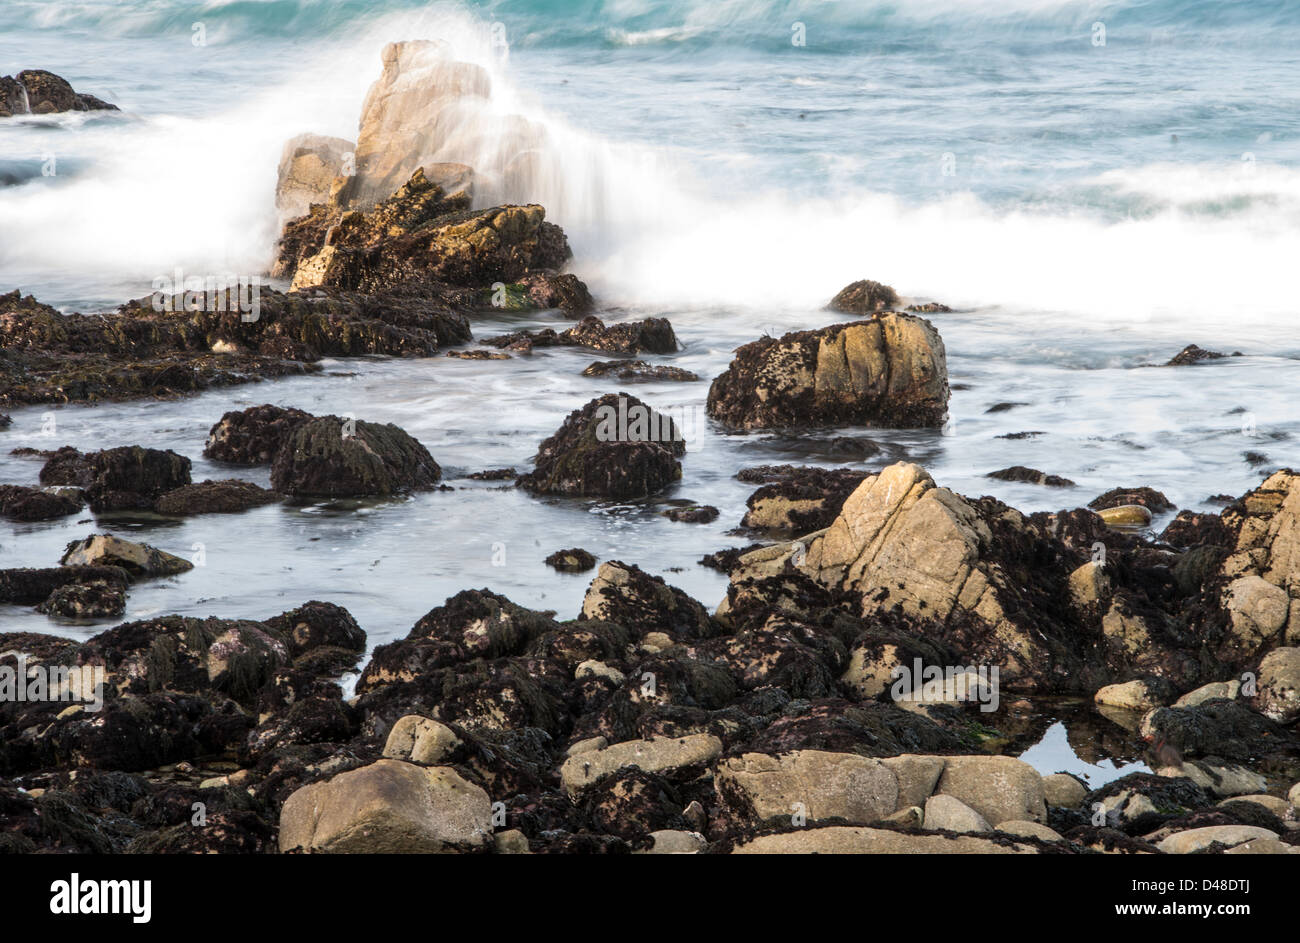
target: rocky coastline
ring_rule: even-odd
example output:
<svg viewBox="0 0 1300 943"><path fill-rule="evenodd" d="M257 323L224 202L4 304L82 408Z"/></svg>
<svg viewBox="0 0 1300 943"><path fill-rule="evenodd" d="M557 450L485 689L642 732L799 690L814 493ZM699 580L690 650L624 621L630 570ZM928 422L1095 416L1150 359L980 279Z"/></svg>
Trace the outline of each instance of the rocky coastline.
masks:
<svg viewBox="0 0 1300 943"><path fill-rule="evenodd" d="M913 461L860 462L835 469L784 464L733 469L753 490L734 546L699 561L727 573L725 596L702 601L632 563L555 541L548 565L589 582L578 612L532 610L487 587L465 588L429 609L403 636L374 646L348 609L322 599L255 619L160 615L119 624L86 638L0 631L0 851L14 853L752 853L1069 854L1300 854L1300 473L1280 468L1212 514L1184 510L1157 535L1148 525L1174 505L1148 486L1113 489L1085 506L1027 514L991 497L956 494ZM465 356L499 371L538 348L573 347L606 354L583 372L608 381L607 391L559 418L527 469L479 472L539 500L643 499L690 477L691 449L672 415L620 388L638 379L696 381L709 419L732 434L850 428L942 428L952 393L937 303L910 304L888 285L863 279L836 293L820 327L752 339L713 379L636 356L676 354L681 343L665 317L613 320L574 272L567 236L535 202L479 203L475 168L430 161L406 118L481 88L487 76L423 43L396 43L383 50L383 73L365 102L357 142L306 134L286 144L276 202L286 220L271 275L289 282L286 292L267 284L155 293L99 315L65 314L16 289L0 296L0 408L169 397L317 371L323 358ZM38 487L0 483L0 516L25 524L126 511L172 516L241 513L276 502L401 495L445 487L438 457L400 426L267 404L215 415L202 453L233 477L194 482L189 458L144 444L26 452L41 465ZM140 580L185 579L190 559L91 525L60 557L0 568L0 603L75 619L116 620ZM1013 754L1042 735L1061 700L1095 705L1119 754L1144 757L1147 767L1094 788L1069 772L1041 772ZM475 319L496 310L544 310L572 325L476 339ZM1019 464L990 476L1054 488L1073 483ZM667 513L683 526L716 518L718 509L688 503ZM1220 356L1189 346L1169 364L1189 369ZM237 477L251 467L268 471L270 488Z"/></svg>

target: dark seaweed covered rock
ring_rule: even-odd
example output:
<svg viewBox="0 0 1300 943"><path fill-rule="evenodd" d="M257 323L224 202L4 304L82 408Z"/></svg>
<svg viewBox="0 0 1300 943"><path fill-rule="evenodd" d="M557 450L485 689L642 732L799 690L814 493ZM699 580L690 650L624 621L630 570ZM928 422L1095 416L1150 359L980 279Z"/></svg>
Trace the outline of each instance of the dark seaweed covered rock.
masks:
<svg viewBox="0 0 1300 943"><path fill-rule="evenodd" d="M265 620L265 624L285 637L292 655L296 658L319 648L334 648L353 653L353 663L366 648L366 634L347 610L335 604L313 600L297 608Z"/></svg>
<svg viewBox="0 0 1300 943"><path fill-rule="evenodd" d="M1282 766L1300 766L1300 736L1248 707L1243 701L1212 700L1195 706L1157 708L1143 718L1140 731L1143 736L1164 740L1185 758L1215 756L1236 762L1257 761L1275 754Z"/></svg>
<svg viewBox="0 0 1300 943"><path fill-rule="evenodd" d="M644 352L663 354L677 351L678 345L675 334L668 320L664 318L648 318L638 322L621 322L608 326L595 316L588 316L562 335L576 345L604 351L630 354Z"/></svg>
<svg viewBox="0 0 1300 943"><path fill-rule="evenodd" d="M719 508L709 505L704 505L688 504L688 505L669 508L661 513L670 520L681 523L709 523L717 519L720 514Z"/></svg>
<svg viewBox="0 0 1300 943"><path fill-rule="evenodd" d="M928 321L911 315L889 312L861 321L787 334L780 338L765 337L738 348L730 367L713 381L708 396L708 415L735 429L869 425L888 427L938 427L946 420L949 390L943 341Z"/></svg>
<svg viewBox="0 0 1300 943"><path fill-rule="evenodd" d="M1013 466L988 473L987 477L997 480L1037 484L1052 487L1073 487L1075 482L1060 476L1047 474L1035 469L1022 466Z"/></svg>
<svg viewBox="0 0 1300 943"><path fill-rule="evenodd" d="M234 479L218 481L209 480L184 486L164 494L156 501L155 508L159 513L178 516L214 513L234 513L277 501L279 497L275 493L250 482Z"/></svg>
<svg viewBox="0 0 1300 943"><path fill-rule="evenodd" d="M616 360L610 361L594 362L584 369L582 375L590 377L600 377L611 376L621 381L664 381L693 382L701 379L695 374L681 368L659 364L653 365L641 360Z"/></svg>
<svg viewBox="0 0 1300 943"><path fill-rule="evenodd" d="M224 463L247 466L269 464L290 433L304 422L315 417L301 410L265 404L238 411L226 412L210 431L203 453L207 458Z"/></svg>
<svg viewBox="0 0 1300 943"><path fill-rule="evenodd" d="M664 354L675 352L678 348L677 339L669 321L664 318L647 318L640 321L620 322L608 326L595 316L587 316L572 328L560 332L547 328L535 332L521 331L485 339L482 343L499 348L527 351L537 348L557 346L575 346L629 355L644 352Z"/></svg>
<svg viewBox="0 0 1300 943"><path fill-rule="evenodd" d="M131 582L131 575L124 569L115 565L67 565L47 568L20 568L0 570L0 603L36 605L47 599L59 588L78 583L96 583L104 581L116 586L125 587Z"/></svg>
<svg viewBox="0 0 1300 943"><path fill-rule="evenodd" d="M88 619L121 616L126 610L126 594L124 584L105 580L70 583L56 588L48 598L37 607L38 612L74 619Z"/></svg>
<svg viewBox="0 0 1300 943"><path fill-rule="evenodd" d="M1204 349L1194 344L1189 344L1167 362L1165 366L1186 366L1208 360L1225 358L1225 354Z"/></svg>
<svg viewBox="0 0 1300 943"><path fill-rule="evenodd" d="M625 627L640 638L651 632L663 632L676 639L698 639L720 634L721 629L701 604L676 587L668 585L661 577L651 576L638 567L618 561L602 563L584 598L580 618L608 622Z"/></svg>
<svg viewBox="0 0 1300 943"><path fill-rule="evenodd" d="M474 305L473 292L438 283L423 283L373 295L330 289L285 294L261 285L206 293L198 311L181 296L160 292L95 317L64 314L16 291L0 295L0 315L6 330L0 333L0 405L166 396L316 371L316 362L328 356L432 356L443 347L466 342L473 336L463 310Z"/></svg>
<svg viewBox="0 0 1300 943"><path fill-rule="evenodd" d="M78 512L83 506L82 502L66 493L59 493L21 486L0 485L0 515L15 521L28 522L47 520L65 516Z"/></svg>
<svg viewBox="0 0 1300 943"><path fill-rule="evenodd" d="M89 505L94 512L152 508L156 500L163 494L191 483L189 459L172 451L129 446L88 453L65 447L57 451L41 470L40 477L43 484L77 486L83 488Z"/></svg>
<svg viewBox="0 0 1300 943"><path fill-rule="evenodd" d="M1202 546L1220 547L1228 550L1231 545L1229 535L1220 515L1200 513L1185 510L1180 511L1160 535L1160 541L1176 546L1188 548Z"/></svg>
<svg viewBox="0 0 1300 943"><path fill-rule="evenodd" d="M526 291L529 301L536 306L545 309L562 309L574 316L584 316L593 308L594 301L586 285L577 276L570 273L562 274L551 274L543 272L537 272L526 275L520 279L520 286Z"/></svg>
<svg viewBox="0 0 1300 943"><path fill-rule="evenodd" d="M370 495L382 496L431 488L441 479L441 469L424 446L397 426L328 416L301 423L293 430L273 461L271 473L272 486L277 491L297 497L340 497Z"/></svg>
<svg viewBox="0 0 1300 943"><path fill-rule="evenodd" d="M300 256L293 274L293 288L325 286L373 292L413 281L429 280L463 286L482 286L497 282L515 282L531 270L557 270L572 256L562 229L545 221L545 209L539 205L508 205L479 210L468 210L468 196L463 193L447 194L419 168L393 195L368 211L359 209L340 214L316 254L303 258L306 240L298 238L291 249Z"/></svg>
<svg viewBox="0 0 1300 943"><path fill-rule="evenodd" d="M621 393L603 395L570 414L556 433L543 441L535 458L535 469L518 480L521 486L536 493L621 499L639 498L654 494L681 478L681 466L677 459L685 453L685 443L676 424L632 395Z"/></svg>
<svg viewBox="0 0 1300 943"><path fill-rule="evenodd" d="M49 71L32 69L19 72L16 77L0 76L0 117L8 117L27 113L40 115L74 111L119 110L117 106L105 102L92 95L77 93L65 79Z"/></svg>
<svg viewBox="0 0 1300 943"><path fill-rule="evenodd" d="M580 548L557 551L546 558L545 563L553 568L562 572L582 572L592 569L596 563L596 558L588 552Z"/></svg>
<svg viewBox="0 0 1300 943"><path fill-rule="evenodd" d="M871 280L859 280L848 285L836 294L828 306L833 310L861 316L891 309L898 304L898 297L893 287Z"/></svg>
<svg viewBox="0 0 1300 943"><path fill-rule="evenodd" d="M828 527L838 515L846 499L869 474L864 471L853 469L826 469L809 466L768 466L760 469L747 469L748 477L741 480L761 480L767 482L748 497L747 510L741 526L781 532L808 533Z"/></svg>
<svg viewBox="0 0 1300 943"><path fill-rule="evenodd" d="M118 694L142 695L163 689L198 694L218 692L249 706L276 669L290 660L289 646L282 635L264 624L245 620L199 619L174 615L127 623L104 632L87 641L78 654L81 664L103 666L108 674L108 680Z"/></svg>

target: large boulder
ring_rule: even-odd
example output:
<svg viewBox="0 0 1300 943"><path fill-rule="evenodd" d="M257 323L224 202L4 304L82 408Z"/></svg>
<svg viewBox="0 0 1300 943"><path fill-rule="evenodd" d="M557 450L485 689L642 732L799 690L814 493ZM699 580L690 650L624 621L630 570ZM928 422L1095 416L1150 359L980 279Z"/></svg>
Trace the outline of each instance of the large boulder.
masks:
<svg viewBox="0 0 1300 943"><path fill-rule="evenodd" d="M799 816L807 823L837 819L866 825L884 819L895 811L899 789L894 773L880 761L853 754L803 750L778 756L750 753L727 760L721 764L715 777L715 786L722 800L742 815L759 823Z"/></svg>
<svg viewBox="0 0 1300 943"><path fill-rule="evenodd" d="M1293 645L1300 643L1300 475L1288 470L1278 471L1222 512L1221 518L1227 534L1229 552L1220 569L1220 580L1210 588L1218 588L1220 603L1228 615L1228 631L1221 653L1231 662L1243 663L1259 652L1280 644Z"/></svg>
<svg viewBox="0 0 1300 943"><path fill-rule="evenodd" d="M936 794L953 796L978 813L994 827L1005 821L1022 821L1045 822L1047 815L1044 789L1041 775L1026 763L1013 757L999 756L955 756L946 758L944 771L936 785Z"/></svg>
<svg viewBox="0 0 1300 943"><path fill-rule="evenodd" d="M371 86L362 105L356 151L356 173L339 195L341 203L367 206L385 198L422 166L428 167L437 162L458 159L441 156L441 148L454 145L458 127L469 118L467 107L490 96L491 84L487 71L480 66L451 59L444 44L426 41L391 42L382 49L382 74Z"/></svg>
<svg viewBox="0 0 1300 943"><path fill-rule="evenodd" d="M341 773L328 781L309 784L290 795L280 813L279 850L313 853L451 853L485 850L492 842L491 803L487 794L450 767L421 767L393 759L381 759L368 766Z"/></svg>
<svg viewBox="0 0 1300 943"><path fill-rule="evenodd" d="M1284 647L1276 649L1265 656L1260 663L1257 682L1257 690L1253 702L1257 710L1278 723L1288 724L1300 718L1300 647Z"/></svg>
<svg viewBox="0 0 1300 943"><path fill-rule="evenodd" d="M193 569L193 564L189 561L146 544L134 542L108 534L97 534L68 544L60 561L63 567L115 567L137 576L161 576L174 575Z"/></svg>
<svg viewBox="0 0 1300 943"><path fill-rule="evenodd" d="M540 444L533 471L519 478L519 485L533 492L581 497L638 498L658 493L681 477L679 457L685 454L685 442L676 424L632 395L623 393L603 395L569 414L558 431Z"/></svg>
<svg viewBox="0 0 1300 943"><path fill-rule="evenodd" d="M999 667L1000 682L1022 687L1074 686L1085 679L1084 665L1097 672L1095 652L1100 632L1095 626L1090 633L1071 622L1056 600L1067 596L1067 567L1064 548L1050 544L1019 512L986 498L974 503L938 485L916 464L898 463L863 481L847 500L831 528L788 546L775 557L761 562L761 572L774 573L789 563L831 590L852 593L864 617L893 612L913 621L928 640L949 643L971 664ZM733 586L755 576L754 569L743 565L732 573Z"/></svg>
<svg viewBox="0 0 1300 943"><path fill-rule="evenodd" d="M385 496L409 491L430 489L441 479L441 469L424 446L397 426L329 416L312 419L295 427L275 457L270 474L274 490L297 497Z"/></svg>
<svg viewBox="0 0 1300 943"><path fill-rule="evenodd" d="M928 321L911 315L889 312L861 321L787 334L780 338L766 337L738 348L730 367L713 381L708 397L708 414L734 429L868 425L888 427L939 427L946 419L949 394L945 349L940 336Z"/></svg>

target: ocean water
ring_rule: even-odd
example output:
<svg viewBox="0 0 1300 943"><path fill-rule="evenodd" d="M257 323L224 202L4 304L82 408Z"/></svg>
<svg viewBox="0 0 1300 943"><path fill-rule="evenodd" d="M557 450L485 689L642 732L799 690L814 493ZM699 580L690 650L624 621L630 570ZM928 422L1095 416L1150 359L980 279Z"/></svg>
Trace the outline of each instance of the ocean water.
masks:
<svg viewBox="0 0 1300 943"><path fill-rule="evenodd" d="M605 319L668 316L685 348L661 359L700 373L705 383L636 385L628 390L684 420L690 437L682 482L660 498L626 504L539 498L465 477L480 468L520 468L567 413L612 386L579 373L598 354L562 348L502 362L364 360L330 363L327 374L212 392L180 401L13 409L14 426L0 435L0 482L34 483L40 466L10 448L142 444L191 456L196 480L232 474L201 459L205 432L224 410L267 402L399 423L432 450L453 489L391 501L272 507L181 521L76 519L32 525L0 521L2 566L53 566L65 542L104 527L202 561L190 574L132 588L127 619L156 613L264 617L317 597L346 605L377 644L403 635L422 614L459 589L487 586L527 605L575 616L590 576L555 575L541 560L570 545L643 566L710 604L722 597L726 579L696 563L701 554L752 540L734 533L751 489L732 477L744 465L787 461L872 468L909 458L962 494L992 494L1027 511L1079 506L1111 486L1153 485L1182 507L1207 510L1210 495L1243 493L1272 468L1300 463L1300 307L1294 285L1300 230L1300 3L1023 0L507 0L470 4L296 0L10 2L0 5L0 74L45 67L123 111L0 120L0 289L19 288L66 310L107 310L174 270L264 272L278 231L273 199L277 158L285 138L306 131L350 137L385 41L436 38L493 76L485 123L518 113L544 129L551 160L532 195L571 236L574 271L590 284ZM952 305L931 319L945 339L954 393L945 430L830 430L802 435L725 435L702 415L708 380L724 369L735 347L761 335L835 323L826 300L857 277L889 282L907 297ZM88 636L105 626L58 623L23 607L0 607L2 628ZM1018 463L1075 480L1062 490L989 480L986 473ZM716 504L723 514L711 525L672 524L658 513L674 499ZM1243 356L1183 369L1151 369L1191 342ZM475 336L560 323L552 315L498 315L475 322ZM865 459L836 438L869 438L879 450ZM266 470L234 473L265 484Z"/></svg>

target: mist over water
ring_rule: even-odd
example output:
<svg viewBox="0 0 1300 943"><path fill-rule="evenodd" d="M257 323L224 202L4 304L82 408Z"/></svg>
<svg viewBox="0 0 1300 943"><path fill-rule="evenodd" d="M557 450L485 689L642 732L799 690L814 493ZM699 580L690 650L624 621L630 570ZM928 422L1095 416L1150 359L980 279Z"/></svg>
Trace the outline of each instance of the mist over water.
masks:
<svg viewBox="0 0 1300 943"><path fill-rule="evenodd" d="M1242 5L1060 2L704 3L349 4L270 0L258 3L43 4L15 34L8 31L2 61L61 70L90 91L112 89L126 114L0 121L0 160L29 174L0 199L0 280L62 305L105 306L142 293L154 276L171 270L256 272L265 269L279 225L272 206L275 167L284 139L302 130L353 138L362 99L388 40L424 38L445 42L453 58L481 65L491 73L492 93L440 157L491 168L521 116L543 141L529 192L484 195L541 202L571 236L578 269L608 303L810 308L855 277L881 277L905 293L965 307L996 305L1053 321L1075 317L1149 333L1266 340L1295 315L1285 287L1300 244L1300 204L1294 75L1300 22L1291 4ZM147 54L126 64L106 51L134 44ZM39 177L40 156L58 159L58 177ZM491 43L494 22L511 43L508 57ZM791 45L791 23L805 25L807 46ZM205 26L206 47L190 44L195 23ZM1097 22L1106 23L1105 46L1094 46ZM23 3L0 14L16 22Z"/></svg>

